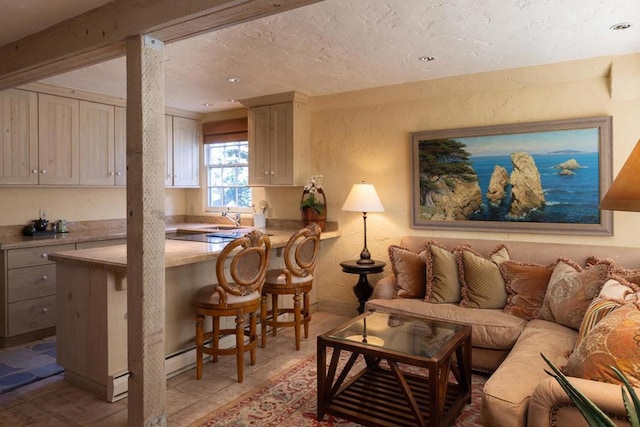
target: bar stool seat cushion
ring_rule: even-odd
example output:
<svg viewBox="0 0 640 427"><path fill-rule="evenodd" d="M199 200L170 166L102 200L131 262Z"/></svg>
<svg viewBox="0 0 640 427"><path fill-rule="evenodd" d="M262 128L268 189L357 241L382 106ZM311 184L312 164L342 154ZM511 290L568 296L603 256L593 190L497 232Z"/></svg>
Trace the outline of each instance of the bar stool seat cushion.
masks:
<svg viewBox="0 0 640 427"><path fill-rule="evenodd" d="M268 270L266 274L265 284L266 286L281 285L283 286L287 284L287 278L285 273L283 269ZM296 285L305 283L313 281L313 275L309 273L309 275L302 277L291 275L290 280L290 284Z"/></svg>
<svg viewBox="0 0 640 427"><path fill-rule="evenodd" d="M199 289L194 295L192 299L193 304L197 305L203 308L217 308L221 305L220 300L220 296L216 289L219 285L210 285ZM255 300L259 300L262 294L256 290L246 295L238 296L228 293L227 296L227 305L242 304Z"/></svg>

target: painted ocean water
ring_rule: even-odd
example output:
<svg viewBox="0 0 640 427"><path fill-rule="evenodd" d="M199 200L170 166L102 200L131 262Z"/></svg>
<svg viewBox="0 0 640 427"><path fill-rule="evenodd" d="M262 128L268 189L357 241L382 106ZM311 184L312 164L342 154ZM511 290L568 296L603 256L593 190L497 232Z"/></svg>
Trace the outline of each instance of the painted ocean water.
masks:
<svg viewBox="0 0 640 427"><path fill-rule="evenodd" d="M546 200L546 205L538 210L532 211L527 217L519 219L526 222L600 224L600 213L598 206L600 200L599 179L599 156L598 152L588 153L554 154L532 154L541 177L541 182ZM478 176L483 196L483 209L474 215L470 220L501 221L515 221L506 217L510 206L491 207L486 198L486 194L495 165L503 166L510 174L512 169L510 155L497 155L495 156L471 156L472 166ZM573 170L575 175L560 175L555 166L570 159L575 159L583 168Z"/></svg>

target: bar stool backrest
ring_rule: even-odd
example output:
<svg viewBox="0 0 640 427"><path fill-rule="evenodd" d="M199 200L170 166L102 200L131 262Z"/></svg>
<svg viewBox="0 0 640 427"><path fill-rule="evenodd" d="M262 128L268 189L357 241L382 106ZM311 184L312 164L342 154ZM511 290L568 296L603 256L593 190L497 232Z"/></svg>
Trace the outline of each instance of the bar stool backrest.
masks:
<svg viewBox="0 0 640 427"><path fill-rule="evenodd" d="M289 240L285 248L285 268L293 275L299 277L305 277L313 274L317 261L319 250L321 230L318 224L312 223L294 233Z"/></svg>

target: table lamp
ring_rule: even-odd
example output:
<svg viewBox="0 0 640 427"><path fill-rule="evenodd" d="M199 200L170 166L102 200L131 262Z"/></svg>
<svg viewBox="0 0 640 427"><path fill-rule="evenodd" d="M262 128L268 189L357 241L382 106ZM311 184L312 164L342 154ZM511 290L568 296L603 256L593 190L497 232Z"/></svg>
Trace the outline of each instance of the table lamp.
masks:
<svg viewBox="0 0 640 427"><path fill-rule="evenodd" d="M640 212L640 175L638 171L640 168L640 142L639 140L632 152L599 205L600 209L623 211L631 211Z"/></svg>
<svg viewBox="0 0 640 427"><path fill-rule="evenodd" d="M384 208L378 196L374 186L371 184L367 184L362 181L362 183L353 185L342 207L342 211L362 212L364 224L364 247L360 254L360 257L357 261L358 264L373 264L374 262L367 248L367 240L366 221L368 212L383 212Z"/></svg>

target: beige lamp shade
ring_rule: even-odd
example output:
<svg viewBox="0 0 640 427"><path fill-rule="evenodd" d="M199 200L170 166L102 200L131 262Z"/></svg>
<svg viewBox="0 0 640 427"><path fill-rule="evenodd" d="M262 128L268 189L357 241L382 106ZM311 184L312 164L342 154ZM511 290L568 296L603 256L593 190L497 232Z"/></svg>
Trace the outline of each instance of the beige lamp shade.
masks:
<svg viewBox="0 0 640 427"><path fill-rule="evenodd" d="M638 141L630 156L625 163L599 205L600 209L626 211L633 211L640 212L640 141Z"/></svg>
<svg viewBox="0 0 640 427"><path fill-rule="evenodd" d="M376 191L374 185L363 183L358 184L354 184L342 207L342 211L365 212L383 212L384 208Z"/></svg>

